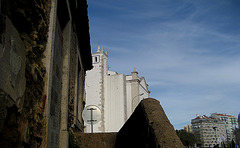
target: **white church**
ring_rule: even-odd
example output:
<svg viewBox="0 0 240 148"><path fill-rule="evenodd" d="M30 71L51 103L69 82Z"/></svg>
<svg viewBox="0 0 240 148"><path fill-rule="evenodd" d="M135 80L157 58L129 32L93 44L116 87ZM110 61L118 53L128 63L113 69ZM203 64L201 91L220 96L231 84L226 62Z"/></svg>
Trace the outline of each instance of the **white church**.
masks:
<svg viewBox="0 0 240 148"><path fill-rule="evenodd" d="M86 106L93 105L97 106L101 111L101 118L99 122L93 126L93 133L104 132L118 132L133 112L135 108L142 99L149 97L149 93L148 86L144 77L139 77L135 67L131 75L118 74L117 72L109 71L108 68L108 57L107 52L104 52L99 45L96 53L92 53L93 69L89 71L87 71L86 76L85 84L86 98ZM91 125L85 123L85 132L90 134L91 130Z"/></svg>

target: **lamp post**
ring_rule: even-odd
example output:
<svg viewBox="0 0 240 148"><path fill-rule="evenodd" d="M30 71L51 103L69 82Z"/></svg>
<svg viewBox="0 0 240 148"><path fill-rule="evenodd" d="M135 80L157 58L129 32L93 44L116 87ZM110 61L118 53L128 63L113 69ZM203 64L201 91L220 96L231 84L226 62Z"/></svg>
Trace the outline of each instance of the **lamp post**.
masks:
<svg viewBox="0 0 240 148"><path fill-rule="evenodd" d="M139 94L134 97L133 96L132 103L132 113L134 111L133 102L136 98L137 97L144 95L144 93L140 93L142 94Z"/></svg>

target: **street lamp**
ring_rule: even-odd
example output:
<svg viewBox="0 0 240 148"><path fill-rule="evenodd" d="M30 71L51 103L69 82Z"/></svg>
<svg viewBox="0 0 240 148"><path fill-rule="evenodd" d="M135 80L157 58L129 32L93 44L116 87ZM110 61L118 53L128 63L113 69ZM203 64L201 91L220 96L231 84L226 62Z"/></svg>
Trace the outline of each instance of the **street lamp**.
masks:
<svg viewBox="0 0 240 148"><path fill-rule="evenodd" d="M142 94L139 94L134 97L133 96L132 103L132 113L134 111L133 102L135 98L136 100L136 96L137 97L144 95L144 93L140 93Z"/></svg>

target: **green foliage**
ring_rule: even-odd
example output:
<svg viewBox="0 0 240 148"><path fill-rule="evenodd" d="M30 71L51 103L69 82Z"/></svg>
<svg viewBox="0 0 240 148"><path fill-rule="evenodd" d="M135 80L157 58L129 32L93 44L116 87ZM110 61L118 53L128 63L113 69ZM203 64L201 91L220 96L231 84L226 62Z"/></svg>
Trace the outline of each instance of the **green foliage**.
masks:
<svg viewBox="0 0 240 148"><path fill-rule="evenodd" d="M194 145L197 141L197 140L193 134L191 133L189 133L184 130L176 130L176 132L177 134L184 146L194 146Z"/></svg>

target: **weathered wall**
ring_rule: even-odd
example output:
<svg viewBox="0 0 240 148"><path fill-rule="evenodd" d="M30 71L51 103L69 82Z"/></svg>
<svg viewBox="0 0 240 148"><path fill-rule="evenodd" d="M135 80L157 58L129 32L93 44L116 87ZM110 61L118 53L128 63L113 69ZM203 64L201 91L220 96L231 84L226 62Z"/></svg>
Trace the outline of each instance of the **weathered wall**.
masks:
<svg viewBox="0 0 240 148"><path fill-rule="evenodd" d="M52 59L51 64L52 66L50 70L49 70L51 74L49 78L49 83L51 84L48 88L48 106L49 110L47 110L48 125L47 134L48 135L47 140L47 146L50 147L58 147L59 145L60 129L60 125L61 101L62 81L62 67L63 55L62 42L61 38L62 36L61 29L58 23L58 21L53 27L55 28L54 48L53 46L52 51Z"/></svg>
<svg viewBox="0 0 240 148"><path fill-rule="evenodd" d="M0 77L1 75L0 84L0 88L6 93L10 95L14 102L16 102L18 98L23 96L26 87L25 70L26 58L25 51L25 47L20 37L18 32L8 17L2 17L0 18L4 19L5 25L1 27L5 28L4 34L1 45L2 45L0 49Z"/></svg>
<svg viewBox="0 0 240 148"><path fill-rule="evenodd" d="M11 0L1 0L0 34L1 70L1 82L0 99L1 103L0 108L1 117L0 122L0 145L3 147L38 147L42 145L42 142L45 136L45 124L44 111L46 96L43 92L44 83L43 78L45 74L45 68L41 60L42 60L47 38L48 26L48 19L50 7L48 0L44 1L31 1L23 0L19 1Z"/></svg>
<svg viewBox="0 0 240 148"><path fill-rule="evenodd" d="M183 146L174 129L167 117L163 109L158 101L154 99L149 98L141 101L141 102L137 107L132 115L118 133L115 146L116 148L131 147L145 148L152 147L165 147L174 148L179 147L177 148L181 148L185 147Z"/></svg>
<svg viewBox="0 0 240 148"><path fill-rule="evenodd" d="M82 63L83 62L79 61L80 57L78 50L78 46L77 45L78 43L76 34L71 29L71 33L70 52L70 62L69 60L71 66L69 68L69 82L68 111L69 111L68 118L68 127L73 127L74 125L74 130L76 131L80 131L82 132L84 127L81 114L84 106L85 104L85 92L84 88L85 76L85 71L83 68Z"/></svg>
<svg viewBox="0 0 240 148"><path fill-rule="evenodd" d="M82 148L168 148L184 148L184 147L177 135L173 127L169 121L163 109L158 101L152 98L148 98L141 101L137 107L132 115L120 130L118 133L89 133L87 134L83 133L79 133L75 134L75 144Z"/></svg>
<svg viewBox="0 0 240 148"><path fill-rule="evenodd" d="M69 94L68 99L69 97L68 104L68 112L69 110L70 114L68 114L68 127L71 127L74 123L74 106L76 94L76 88L75 90L76 83L76 79L77 71L76 67L72 66L70 66L69 69ZM71 36L70 53L70 65L77 65L77 56L76 41L76 37L73 33Z"/></svg>
<svg viewBox="0 0 240 148"><path fill-rule="evenodd" d="M77 1L43 0L36 0L32 1L26 0L0 0L1 13L0 16L0 116L0 145L4 147L59 147L61 144L59 138L63 132L65 148L67 147L68 139L68 131L74 124L78 132L84 129L81 116L84 103L84 89L85 71L92 68L87 9L87 4L86 0ZM68 22L72 23L68 27L69 31L64 34L61 34ZM62 89L67 91L64 95L65 103L62 102ZM63 60L67 60L69 65L63 65ZM75 72L71 77L67 73L72 71ZM61 108L64 108L64 114L61 114ZM71 70L63 68L69 66ZM60 115L64 115L62 122ZM61 87L66 83L67 87ZM72 78L71 79L63 82L63 80ZM69 51L70 47L74 51ZM67 54L67 58L62 54ZM73 93L68 90L73 89ZM70 58L74 59L72 63ZM60 130L59 128L65 126ZM62 52L68 50L68 52Z"/></svg>
<svg viewBox="0 0 240 148"><path fill-rule="evenodd" d="M114 148L116 137L117 133L89 133L85 134L83 133L79 133L75 135L77 143L80 148Z"/></svg>

